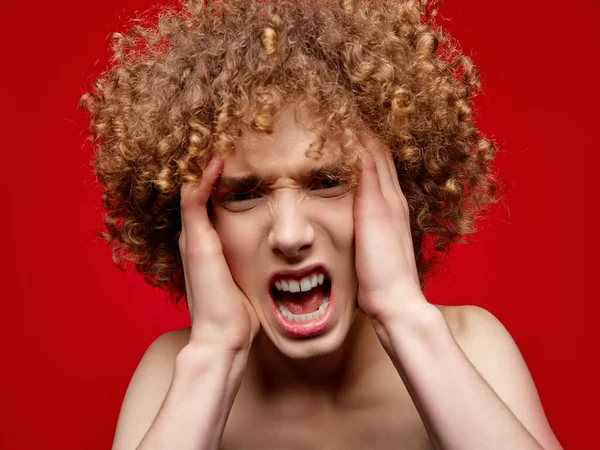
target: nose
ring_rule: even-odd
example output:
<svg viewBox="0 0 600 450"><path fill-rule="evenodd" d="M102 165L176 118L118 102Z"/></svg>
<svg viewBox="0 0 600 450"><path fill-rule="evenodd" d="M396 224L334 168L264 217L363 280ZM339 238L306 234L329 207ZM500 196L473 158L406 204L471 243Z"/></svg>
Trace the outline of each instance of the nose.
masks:
<svg viewBox="0 0 600 450"><path fill-rule="evenodd" d="M291 197L281 198L277 202L272 214L272 225L269 234L269 243L273 251L277 254L282 255L289 259L298 259L312 247L314 239L314 230L309 217L303 206L297 199Z"/></svg>

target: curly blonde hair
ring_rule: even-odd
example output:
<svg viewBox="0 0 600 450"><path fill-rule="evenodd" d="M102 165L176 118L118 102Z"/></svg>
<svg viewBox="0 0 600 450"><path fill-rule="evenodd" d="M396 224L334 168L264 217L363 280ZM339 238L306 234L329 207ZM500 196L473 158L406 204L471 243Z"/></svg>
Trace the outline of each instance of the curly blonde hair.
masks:
<svg viewBox="0 0 600 450"><path fill-rule="evenodd" d="M176 10L162 10L154 24L134 24L126 34L112 34L113 64L96 82L93 91L83 95L79 106L91 114L90 136L98 149L93 162L96 174L103 187L102 202L106 212L101 236L109 242L115 263L124 271L130 261L150 285L166 288L175 303L186 294L178 242L181 226L179 204L181 183L198 179L206 162L214 154L227 158L242 124L269 133L278 110L291 98L323 116L322 131L335 129L351 135L360 123L366 123L392 151L402 189L408 201L417 266L423 288L425 275L433 269L454 242L462 242L465 235L474 232L477 215L497 199L497 183L489 166L496 153L496 144L482 136L472 121L471 99L480 89L479 75L471 60L460 52L458 44L436 25L437 2L425 0L222 0L216 1L188 0ZM346 146L343 153L352 160L352 146ZM309 154L319 157L318 144Z"/></svg>

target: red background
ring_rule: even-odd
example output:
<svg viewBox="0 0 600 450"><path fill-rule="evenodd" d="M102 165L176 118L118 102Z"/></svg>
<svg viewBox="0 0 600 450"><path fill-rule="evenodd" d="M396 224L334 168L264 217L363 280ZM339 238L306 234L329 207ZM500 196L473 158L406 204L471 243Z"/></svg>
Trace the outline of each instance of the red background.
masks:
<svg viewBox="0 0 600 450"><path fill-rule="evenodd" d="M7 449L109 449L121 402L129 380L145 349L160 333L187 325L186 314L167 303L165 294L146 286L135 272L121 273L112 264L109 250L92 235L100 228L99 190L90 171L91 145L85 141L86 118L77 108L78 99L108 63L107 37L110 32L124 29L124 20L152 5L149 0L34 1L5 4L1 30L3 46L1 79L2 153L0 184L3 192L1 213L3 308L0 336L3 347L1 446ZM594 449L597 426L600 422L597 360L599 297L596 293L598 241L595 208L599 198L597 119L600 44L595 30L600 20L598 3L593 0L508 2L484 2L480 0L445 0L441 12L447 26L482 71L485 93L477 98L478 122L484 131L503 145L497 163L507 187L507 196L467 246L455 247L447 261L447 269L429 282L428 299L435 304L479 304L494 313L506 326L520 347L534 377L551 426L566 449Z"/></svg>

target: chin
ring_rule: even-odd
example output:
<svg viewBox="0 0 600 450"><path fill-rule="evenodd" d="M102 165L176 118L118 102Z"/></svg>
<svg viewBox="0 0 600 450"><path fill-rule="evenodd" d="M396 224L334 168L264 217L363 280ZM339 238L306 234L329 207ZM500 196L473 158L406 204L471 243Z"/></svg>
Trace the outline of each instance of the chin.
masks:
<svg viewBox="0 0 600 450"><path fill-rule="evenodd" d="M274 347L283 355L293 360L308 360L334 354L340 350L346 340L358 311L356 302L350 300L356 296L344 295L336 296L336 293L332 290L328 314L323 316L322 321L293 330L293 325L282 326L281 320L277 320L273 310L263 311L270 316L268 321L264 315L261 319L261 329Z"/></svg>

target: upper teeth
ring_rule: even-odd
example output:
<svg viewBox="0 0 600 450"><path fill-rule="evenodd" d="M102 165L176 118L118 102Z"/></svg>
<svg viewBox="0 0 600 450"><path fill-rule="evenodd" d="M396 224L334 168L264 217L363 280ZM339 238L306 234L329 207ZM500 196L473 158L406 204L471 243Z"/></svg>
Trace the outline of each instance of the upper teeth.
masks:
<svg viewBox="0 0 600 450"><path fill-rule="evenodd" d="M325 277L323 273L318 274L313 274L312 277L305 277L298 281L292 279L288 280L282 279L275 281L275 285L277 290L284 291L288 291L293 293L302 291L303 292L308 291L314 288L318 285L322 285L324 281Z"/></svg>

